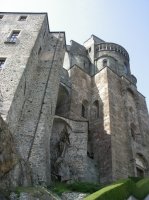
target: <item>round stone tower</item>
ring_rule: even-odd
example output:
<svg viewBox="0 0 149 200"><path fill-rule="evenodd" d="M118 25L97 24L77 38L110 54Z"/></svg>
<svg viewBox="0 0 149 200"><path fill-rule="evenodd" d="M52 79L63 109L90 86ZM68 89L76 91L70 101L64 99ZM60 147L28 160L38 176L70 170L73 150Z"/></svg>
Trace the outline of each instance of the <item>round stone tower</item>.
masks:
<svg viewBox="0 0 149 200"><path fill-rule="evenodd" d="M95 49L95 57L96 73L105 67L108 67L115 72L120 76L124 76L128 79L134 84L136 85L137 79L132 75L131 74L129 60L129 55L127 51L121 46L117 44L113 43L105 42L101 42L103 43L96 44Z"/></svg>

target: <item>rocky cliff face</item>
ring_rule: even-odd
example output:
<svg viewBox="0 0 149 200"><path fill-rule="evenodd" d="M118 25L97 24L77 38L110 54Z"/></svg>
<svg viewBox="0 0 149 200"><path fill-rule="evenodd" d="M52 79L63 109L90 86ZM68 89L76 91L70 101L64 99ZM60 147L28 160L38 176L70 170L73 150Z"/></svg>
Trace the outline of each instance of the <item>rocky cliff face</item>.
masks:
<svg viewBox="0 0 149 200"><path fill-rule="evenodd" d="M12 186L15 186L24 184L24 185L30 182L31 182L31 177L29 172L29 168L25 162L21 159L20 160L19 156L16 151L15 147L15 143L12 136L7 124L3 120L0 115L0 189L3 189L8 188Z"/></svg>
<svg viewBox="0 0 149 200"><path fill-rule="evenodd" d="M18 161L18 160L14 146L13 139L11 134L7 127L5 122L3 121L1 117L0 118L0 178L1 178L7 174L16 164Z"/></svg>

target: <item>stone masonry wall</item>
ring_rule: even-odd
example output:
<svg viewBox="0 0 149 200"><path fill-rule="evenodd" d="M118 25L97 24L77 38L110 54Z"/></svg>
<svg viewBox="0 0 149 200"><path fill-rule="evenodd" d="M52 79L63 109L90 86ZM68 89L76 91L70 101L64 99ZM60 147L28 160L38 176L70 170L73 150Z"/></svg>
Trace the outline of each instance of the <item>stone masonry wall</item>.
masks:
<svg viewBox="0 0 149 200"><path fill-rule="evenodd" d="M17 146L22 157L26 160L28 160L32 168L33 180L34 183L45 182L50 182L50 137L53 119L55 112L57 98L60 79L60 73L62 65L65 48L65 41L63 33L50 33L48 37L46 46L41 54L40 61L38 64L36 73L33 80L32 85L28 94L27 99L24 105L22 112L22 117L20 120L16 133L16 140Z"/></svg>
<svg viewBox="0 0 149 200"><path fill-rule="evenodd" d="M50 146L51 150L51 168L52 166L51 172L53 180L69 181L74 180L79 181L83 181L87 180L88 177L86 171L87 173L87 163L86 159L87 153L87 140L88 126L87 122L78 121L76 120L72 120L57 116L55 116L52 131Z"/></svg>
<svg viewBox="0 0 149 200"><path fill-rule="evenodd" d="M56 104L58 93L59 85L60 81L60 77L65 50L65 37L64 33L51 33L50 37L52 41L49 41L48 48L50 52L48 52L49 56L49 64L51 64L51 69L48 74L49 74L48 79L44 80L47 81L44 94L43 99L41 106L40 114L38 120L38 126L35 133L34 138L34 142L32 146L32 149L30 149L30 155L29 160L32 164L33 170L35 165L37 168L37 174L39 175L39 179L40 181L49 182L50 180L50 162L49 164L50 158L50 138L52 130L53 119L55 112ZM51 57L52 52L53 53L53 57ZM55 49L53 48L54 46L55 44Z"/></svg>
<svg viewBox="0 0 149 200"><path fill-rule="evenodd" d="M48 22L45 14L29 14L26 21L18 21L20 14L15 14L13 15L9 14L4 16L4 20L2 23L4 34L2 32L3 40L1 43L2 47L1 49L6 53L0 56L7 57L5 67L1 72L1 92L2 102L1 104L3 117L7 119L13 135L17 150L20 156L25 162L29 163L32 171L32 178L33 183L50 182L50 136L57 98L58 91L63 60L65 49L65 37L64 33L49 33ZM5 39L10 30L19 30L21 31L16 44L4 44ZM20 60L15 60L19 56ZM4 26L5 21L7 25Z"/></svg>
<svg viewBox="0 0 149 200"><path fill-rule="evenodd" d="M65 36L64 32L49 32L47 13L24 14L14 13L5 13L3 18L0 21L0 58L6 58L4 66L0 73L0 114L2 118L0 116L0 176L1 180L0 187L8 187L12 185L47 184L51 184L51 175L62 181L77 180L81 181L110 182L116 179L137 175L136 164L136 155L142 155L146 163L145 175L149 175L149 151L148 147L149 139L149 119L145 99L137 90L136 86L133 84L129 66L129 58L116 52L111 49L99 52L96 52L96 43L105 42L94 36L85 42L84 47L73 41L67 50L68 55L64 57L66 49ZM13 31L20 31L15 43L8 43L8 39L11 35ZM24 22L19 20L22 15L28 16ZM108 61L107 66L103 66L103 60L105 57Z"/></svg>
<svg viewBox="0 0 149 200"><path fill-rule="evenodd" d="M23 73L20 79L20 81L14 95L12 103L10 107L9 114L8 112L7 120L12 131L13 132L15 132L16 127L17 129L17 124L20 119L22 119L22 111L27 100L28 101L29 101L28 98L30 91L30 89L34 83L33 82L34 79L36 75L37 67L39 62L41 50L44 46L46 42L47 38L47 34L49 34L48 23L47 18L45 15L44 18L39 31L38 30L38 35L35 41L34 45L31 50L31 52L28 48L28 51L30 51L30 56L26 58L28 59ZM34 27L35 26L31 27L34 28Z"/></svg>
<svg viewBox="0 0 149 200"><path fill-rule="evenodd" d="M113 179L124 178L128 177L128 175L133 175L132 172L131 166L132 158L132 152L130 140L130 136L128 130L128 122L126 110L126 104L125 102L126 100L122 92L122 87L120 77L118 76L109 69L108 70L108 87L110 106L110 114L109 112L111 130L112 144L112 173Z"/></svg>
<svg viewBox="0 0 149 200"><path fill-rule="evenodd" d="M1 46L0 51L0 57L6 58L5 66L0 73L0 87L1 95L1 114L4 119L8 116L8 112L12 103L15 94L17 89L18 89L18 97L16 94L16 102L15 109L12 109L10 114L11 116L11 120L14 120L13 125L17 120L19 113L20 115L21 106L23 105L24 97L24 90L26 79L25 81L26 76L22 77L32 50L42 25L45 15L41 14L42 15L28 15L27 20L25 21L18 21L20 14L6 14L0 22L0 32L1 36L0 45ZM7 37L11 34L13 30L19 30L20 32L16 43L6 43ZM31 80L31 73L27 77L28 84L30 84L29 79ZM20 82L20 84L19 89L18 86ZM21 84L20 81L21 79Z"/></svg>
<svg viewBox="0 0 149 200"><path fill-rule="evenodd" d="M105 68L102 70L92 78L93 92L92 102L93 101L98 99L99 103L99 118L90 123L90 129L93 135L93 140L94 148L95 158L97 161L99 167L100 177L100 182L110 182L112 179L112 172L111 143L111 135L110 118L109 114L110 110L110 105L108 89L108 85L107 68Z"/></svg>
<svg viewBox="0 0 149 200"><path fill-rule="evenodd" d="M87 120L89 116L89 109L88 112L86 119L81 116L82 109L82 105L83 101L84 101L88 102L88 106L91 99L91 77L82 70L77 66L73 66L69 71L70 80L72 85L72 93L71 100L70 115L71 119L72 117L75 119L82 119ZM82 92L79 92L80 91Z"/></svg>
<svg viewBox="0 0 149 200"><path fill-rule="evenodd" d="M137 143L136 147L137 145L142 150L142 154L147 158L147 149L143 148L143 144L141 141L143 138L143 133L140 133L141 123L139 120L140 116L139 112L142 112L141 107L145 106L143 99L137 91L135 87L126 79L122 76L121 78L114 73L108 68L108 85L109 85L108 89L109 93L110 109L110 124L111 128L112 146L112 169L113 179L125 178L129 176L136 176L135 167L135 161L137 149L135 147L134 143ZM131 132L131 123L134 123L136 127L136 140L135 142ZM140 104L140 109L137 108L137 106L134 94L138 97L142 99L139 103ZM148 124L148 118L141 118L142 122ZM143 114L147 116L147 112ZM133 117L131 113L129 112L133 112ZM148 142L148 137L147 140Z"/></svg>

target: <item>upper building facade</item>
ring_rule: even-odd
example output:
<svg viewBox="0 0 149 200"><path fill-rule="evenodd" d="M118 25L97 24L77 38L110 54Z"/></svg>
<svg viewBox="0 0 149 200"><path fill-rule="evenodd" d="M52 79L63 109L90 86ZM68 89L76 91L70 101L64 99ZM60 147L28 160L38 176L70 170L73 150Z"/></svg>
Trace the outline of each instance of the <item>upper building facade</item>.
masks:
<svg viewBox="0 0 149 200"><path fill-rule="evenodd" d="M69 45L65 45L65 36L64 32L50 32L46 13L0 13L0 114L5 124L11 133L16 152L19 158L13 167L8 170L7 177L5 173L2 173L4 182L9 176L9 182L14 185L23 184L39 184L43 183L47 184L54 180L66 181L73 180L101 182L110 182L117 179L132 176L145 176L149 175L149 118L146 104L144 96L137 91L137 80L131 72L128 52L121 46L117 44L106 42L93 35L81 45L74 41ZM20 174L24 174L20 182ZM21 167L25 162L23 172Z"/></svg>

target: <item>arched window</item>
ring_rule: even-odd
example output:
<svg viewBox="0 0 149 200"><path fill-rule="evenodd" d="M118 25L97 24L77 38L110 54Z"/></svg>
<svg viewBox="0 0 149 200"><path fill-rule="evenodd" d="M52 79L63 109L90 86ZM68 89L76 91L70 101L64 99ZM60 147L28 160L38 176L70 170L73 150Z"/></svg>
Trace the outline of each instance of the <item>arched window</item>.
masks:
<svg viewBox="0 0 149 200"><path fill-rule="evenodd" d="M88 116L88 101L87 100L83 100L82 104L82 108L81 115L82 117L87 118Z"/></svg>
<svg viewBox="0 0 149 200"><path fill-rule="evenodd" d="M104 59L103 62L103 66L106 67L107 67L107 59Z"/></svg>
<svg viewBox="0 0 149 200"><path fill-rule="evenodd" d="M146 169L147 169L147 163L143 156L144 155L142 155L138 153L136 156L135 163L136 161L136 175L139 177L144 177Z"/></svg>
<svg viewBox="0 0 149 200"><path fill-rule="evenodd" d="M69 93L65 86L64 86L61 84L60 84L58 96L56 108L55 114L59 116L67 116L69 112L70 108L70 98Z"/></svg>

